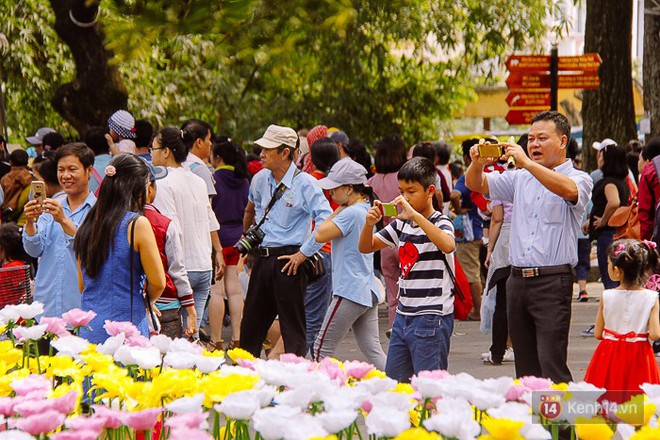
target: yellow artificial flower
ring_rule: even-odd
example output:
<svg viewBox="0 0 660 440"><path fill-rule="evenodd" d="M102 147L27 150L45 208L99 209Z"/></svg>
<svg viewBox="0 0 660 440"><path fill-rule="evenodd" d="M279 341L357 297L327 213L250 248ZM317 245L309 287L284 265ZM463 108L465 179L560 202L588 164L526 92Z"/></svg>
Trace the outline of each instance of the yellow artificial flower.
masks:
<svg viewBox="0 0 660 440"><path fill-rule="evenodd" d="M434 432L429 432L422 428L415 427L402 432L393 439L396 440L439 440L443 438L440 435Z"/></svg>
<svg viewBox="0 0 660 440"><path fill-rule="evenodd" d="M419 427L420 421L420 415L419 411L415 409L412 409L408 411L409 417L412 426L417 427Z"/></svg>
<svg viewBox="0 0 660 440"><path fill-rule="evenodd" d="M196 370L181 370L170 368L164 370L159 374L151 379L155 390L159 392L163 399L168 400L174 400L186 396L191 396L201 392L199 383L200 373Z"/></svg>
<svg viewBox="0 0 660 440"><path fill-rule="evenodd" d="M105 372L109 366L114 364L113 356L106 355L101 353L95 352L89 352L81 355L81 357L86 364L88 368L92 372Z"/></svg>
<svg viewBox="0 0 660 440"><path fill-rule="evenodd" d="M226 425L221 427L219 431L219 437L220 439L231 438L235 438L236 434L235 427L235 423L228 422L227 425ZM230 432L230 437L226 436L226 434L227 426L229 426Z"/></svg>
<svg viewBox="0 0 660 440"><path fill-rule="evenodd" d="M635 426L647 425L649 422L656 409L656 405L649 401L648 397L644 394L639 394L634 396L628 401L620 405L617 410L616 415L619 418L625 423Z"/></svg>
<svg viewBox="0 0 660 440"><path fill-rule="evenodd" d="M95 397L97 401L106 398L110 399L117 398L124 400L133 381L130 377L127 377L127 373L125 370L118 367L111 368L110 367L107 372L95 374L93 378L93 385L92 390L99 390L103 392L99 395Z"/></svg>
<svg viewBox="0 0 660 440"><path fill-rule="evenodd" d="M392 390L390 391L393 392L405 394L413 394L415 391L411 384L407 383L397 383L396 387Z"/></svg>
<svg viewBox="0 0 660 440"><path fill-rule="evenodd" d="M46 372L46 377L60 377L64 378L69 377L75 380L81 380L84 376L82 370L83 365L82 364L67 356L54 356L50 358L49 366Z"/></svg>
<svg viewBox="0 0 660 440"><path fill-rule="evenodd" d="M26 360L27 365L26 366L30 371L32 373L37 374L41 374L46 372L48 368L50 361L50 356L39 356L39 361L34 357L28 357Z"/></svg>
<svg viewBox="0 0 660 440"><path fill-rule="evenodd" d="M519 432L524 423L521 421L514 421L507 419L502 419L489 418L482 420L482 426L488 431L489 435L483 435L479 437L479 440L514 440L523 439Z"/></svg>
<svg viewBox="0 0 660 440"><path fill-rule="evenodd" d="M654 428L647 426L643 426L640 430L636 431L630 438L629 440L657 440L660 436L660 427Z"/></svg>
<svg viewBox="0 0 660 440"><path fill-rule="evenodd" d="M206 357L216 357L223 358L225 357L225 353L223 350L219 350L209 351L205 349L204 349L202 354Z"/></svg>
<svg viewBox="0 0 660 440"><path fill-rule="evenodd" d="M0 376L0 397L5 397L10 395L13 391L10 385L15 380L24 378L30 375L30 370L26 368L22 368L11 372L11 373Z"/></svg>
<svg viewBox="0 0 660 440"><path fill-rule="evenodd" d="M576 430L579 440L610 440L614 434L614 432L602 417L594 417L590 419L579 417L576 420Z"/></svg>
<svg viewBox="0 0 660 440"><path fill-rule="evenodd" d="M250 353L243 349L239 348L235 348L230 350L229 351L228 349L227 354L234 363L236 363L238 359L242 359L250 361L254 361L256 358Z"/></svg>
<svg viewBox="0 0 660 440"><path fill-rule="evenodd" d="M332 434L334 435L331 435L323 437L313 437L309 439L311 440L336 440L338 439L336 435Z"/></svg>
<svg viewBox="0 0 660 440"><path fill-rule="evenodd" d="M19 349L13 347L13 345L8 348L6 344L8 342L11 344L11 341L1 341L2 348L0 348L0 362L7 364L8 368L6 369L10 369L15 367L22 362L23 356L23 351Z"/></svg>
<svg viewBox="0 0 660 440"><path fill-rule="evenodd" d="M383 379L387 377L385 373L385 372L382 371L374 368L365 375L362 380L368 380L374 378L381 378Z"/></svg>
<svg viewBox="0 0 660 440"><path fill-rule="evenodd" d="M253 389L260 380L259 376L255 374L253 375L236 374L222 375L219 370L206 375L199 380L199 389L205 393L205 398L204 405L209 407L214 403L220 402L228 395L236 392L249 390Z"/></svg>

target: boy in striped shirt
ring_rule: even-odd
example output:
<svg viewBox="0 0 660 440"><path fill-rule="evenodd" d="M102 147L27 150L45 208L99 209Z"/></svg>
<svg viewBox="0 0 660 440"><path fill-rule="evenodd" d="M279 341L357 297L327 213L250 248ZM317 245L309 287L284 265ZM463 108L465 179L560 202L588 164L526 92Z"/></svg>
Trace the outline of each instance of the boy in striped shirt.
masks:
<svg viewBox="0 0 660 440"><path fill-rule="evenodd" d="M452 284L445 265L446 260L453 267L455 245L453 224L449 218L434 209L432 203L435 191L436 172L433 163L426 158L416 157L407 162L398 173L400 195L391 202L397 206L400 213L390 224L374 235L373 227L382 217L378 199L368 213L359 240L359 250L363 253L375 252L387 246L391 248L398 247L400 268L399 289L399 299L392 331L386 366L386 375L401 382L409 382L412 375L424 370L447 369L450 338L454 329Z"/></svg>

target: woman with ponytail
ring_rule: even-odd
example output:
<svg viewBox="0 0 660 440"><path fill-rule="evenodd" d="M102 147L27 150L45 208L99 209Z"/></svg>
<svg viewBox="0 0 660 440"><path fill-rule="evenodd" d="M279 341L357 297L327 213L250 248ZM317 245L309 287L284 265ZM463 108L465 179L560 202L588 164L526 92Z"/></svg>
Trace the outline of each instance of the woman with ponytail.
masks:
<svg viewBox="0 0 660 440"><path fill-rule="evenodd" d="M332 258L333 262L332 279L332 299L315 342L313 353L316 361L332 355L348 330L352 329L359 347L370 363L380 370L385 368L386 356L379 341L378 320L378 300L373 267L373 254L362 254L358 249L358 240L374 197L371 188L367 186L366 169L355 161L345 158L334 164L325 178L318 181L320 187L329 190L334 201L340 205L329 218L318 227L315 238L318 243L332 241Z"/></svg>
<svg viewBox="0 0 660 440"><path fill-rule="evenodd" d="M81 336L96 344L104 342L109 336L103 327L106 320L132 322L145 337L149 334L144 296L143 274L147 280L147 300L153 304L160 296L165 286L165 275L153 230L147 218L142 215L146 199L146 190L149 179L149 171L145 163L134 154L122 154L114 157L104 171L105 177L100 188L98 200L76 233L73 248L79 263L79 287L82 292L81 305L82 310L92 310L97 314L87 327L81 328Z"/></svg>

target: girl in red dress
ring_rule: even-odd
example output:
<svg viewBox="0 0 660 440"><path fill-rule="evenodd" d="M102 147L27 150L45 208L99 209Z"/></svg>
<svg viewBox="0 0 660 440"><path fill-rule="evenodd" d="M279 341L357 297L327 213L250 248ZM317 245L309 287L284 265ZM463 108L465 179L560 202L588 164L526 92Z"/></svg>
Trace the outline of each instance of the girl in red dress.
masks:
<svg viewBox="0 0 660 440"><path fill-rule="evenodd" d="M602 294L596 319L595 338L601 340L588 367L584 380L589 383L608 390L600 399L618 403L626 402L635 395L643 393L639 386L645 383L660 383L660 378L657 363L649 340L660 339L660 327L658 293L643 287L644 282L650 273L658 272L659 257L654 242L632 240L616 240L609 249L608 270L611 279L620 282L619 287L605 290Z"/></svg>
<svg viewBox="0 0 660 440"><path fill-rule="evenodd" d="M3 223L0 228L0 307L11 304L17 304L27 301L30 294L30 277L29 266L27 262L29 258L23 249L21 233L16 223Z"/></svg>

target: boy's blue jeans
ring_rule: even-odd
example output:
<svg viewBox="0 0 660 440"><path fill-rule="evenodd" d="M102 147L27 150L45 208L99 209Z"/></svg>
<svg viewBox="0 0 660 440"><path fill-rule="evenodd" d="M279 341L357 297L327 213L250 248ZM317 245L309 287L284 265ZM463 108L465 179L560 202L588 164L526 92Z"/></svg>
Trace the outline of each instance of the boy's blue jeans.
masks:
<svg viewBox="0 0 660 440"><path fill-rule="evenodd" d="M448 366L448 357L450 346L450 338L453 332L454 320L453 314L443 316L431 314L415 316L407 316L397 313L394 320L385 369L387 376L400 382L409 382L413 375L425 370L446 370Z"/></svg>

